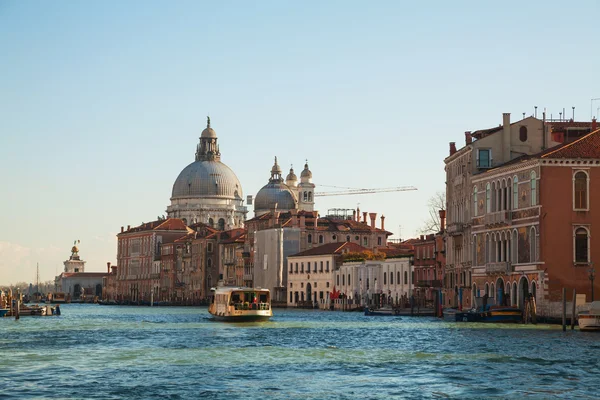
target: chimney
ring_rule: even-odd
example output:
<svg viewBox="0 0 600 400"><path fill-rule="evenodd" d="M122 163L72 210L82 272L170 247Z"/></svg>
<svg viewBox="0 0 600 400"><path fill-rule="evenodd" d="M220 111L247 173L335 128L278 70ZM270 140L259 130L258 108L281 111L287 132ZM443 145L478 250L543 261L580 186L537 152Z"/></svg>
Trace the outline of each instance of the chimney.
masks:
<svg viewBox="0 0 600 400"><path fill-rule="evenodd" d="M457 152L456 145L456 143L455 142L451 142L449 143L450 147L450 156L451 156Z"/></svg>
<svg viewBox="0 0 600 400"><path fill-rule="evenodd" d="M420 235L420 240L423 241L424 239L424 235Z"/></svg>
<svg viewBox="0 0 600 400"><path fill-rule="evenodd" d="M110 272L111 266L111 262L107 262L107 271L109 275L111 271Z"/></svg>
<svg viewBox="0 0 600 400"><path fill-rule="evenodd" d="M597 130L597 121L595 117L592 120L592 124L591 128L592 132L596 130Z"/></svg>
<svg viewBox="0 0 600 400"><path fill-rule="evenodd" d="M381 218L381 229L384 230L385 228L384 229L385 216L383 215L379 218Z"/></svg>
<svg viewBox="0 0 600 400"><path fill-rule="evenodd" d="M125 232L124 231L124 227L122 225L121 227L121 233Z"/></svg>
<svg viewBox="0 0 600 400"><path fill-rule="evenodd" d="M510 113L503 113L503 139L502 137L503 143L503 162L507 162L511 160L511 136L510 117Z"/></svg>
<svg viewBox="0 0 600 400"><path fill-rule="evenodd" d="M318 224L318 213L317 211L313 211L314 225L315 232L317 230Z"/></svg>
<svg viewBox="0 0 600 400"><path fill-rule="evenodd" d="M127 226L127 231L131 230L130 229L130 225Z"/></svg>
<svg viewBox="0 0 600 400"><path fill-rule="evenodd" d="M360 209L361 208L357 207L357 212L356 210L357 215L356 220L358 222L360 222L361 217L360 216L361 212L360 214Z"/></svg>
<svg viewBox="0 0 600 400"><path fill-rule="evenodd" d="M367 212L363 212L363 217L362 222L365 223L367 222Z"/></svg>
<svg viewBox="0 0 600 400"><path fill-rule="evenodd" d="M355 221L356 221L356 218L357 214L356 210L353 210L353 215L352 220Z"/></svg>
<svg viewBox="0 0 600 400"><path fill-rule="evenodd" d="M369 213L370 220L371 224L371 228L375 228L375 224L377 213Z"/></svg>
<svg viewBox="0 0 600 400"><path fill-rule="evenodd" d="M440 224L440 231L443 232L445 231L445 225L446 215L446 211L444 210L439 210Z"/></svg>
<svg viewBox="0 0 600 400"><path fill-rule="evenodd" d="M465 134L465 141L466 145L468 145L472 143L472 140L471 131L466 131Z"/></svg>

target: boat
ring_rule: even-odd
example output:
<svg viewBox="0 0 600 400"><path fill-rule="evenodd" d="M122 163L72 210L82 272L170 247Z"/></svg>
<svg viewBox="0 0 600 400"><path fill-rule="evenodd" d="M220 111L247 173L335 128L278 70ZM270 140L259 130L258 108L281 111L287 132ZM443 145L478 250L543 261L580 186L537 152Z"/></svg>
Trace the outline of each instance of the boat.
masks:
<svg viewBox="0 0 600 400"><path fill-rule="evenodd" d="M578 313L578 324L581 331L600 331L600 300L592 302L589 310Z"/></svg>
<svg viewBox="0 0 600 400"><path fill-rule="evenodd" d="M500 322L512 323L521 322L522 318L522 312L519 308L513 307L496 307L492 306L491 308L485 310L485 311L473 309L465 312L455 312L455 321L460 322L481 322L502 323Z"/></svg>
<svg viewBox="0 0 600 400"><path fill-rule="evenodd" d="M52 293L48 300L52 303L59 304L65 303L69 303L70 301L67 297L67 295L63 292L54 292L56 293Z"/></svg>
<svg viewBox="0 0 600 400"><path fill-rule="evenodd" d="M271 305L271 298L269 289L242 287L220 287L211 289L213 292L213 298L208 310L214 319L221 321L237 322L256 321L267 320L273 316Z"/></svg>
<svg viewBox="0 0 600 400"><path fill-rule="evenodd" d="M9 309L4 308L0 308L0 318L5 316L9 311Z"/></svg>
<svg viewBox="0 0 600 400"><path fill-rule="evenodd" d="M397 316L401 313L399 309L394 309L390 307L384 307L376 309L367 307L365 307L364 310L364 315L367 316Z"/></svg>
<svg viewBox="0 0 600 400"><path fill-rule="evenodd" d="M461 311L456 308L445 308L447 309L443 309L442 314L443 314L443 318L445 321L454 322L456 321L456 314L460 312Z"/></svg>

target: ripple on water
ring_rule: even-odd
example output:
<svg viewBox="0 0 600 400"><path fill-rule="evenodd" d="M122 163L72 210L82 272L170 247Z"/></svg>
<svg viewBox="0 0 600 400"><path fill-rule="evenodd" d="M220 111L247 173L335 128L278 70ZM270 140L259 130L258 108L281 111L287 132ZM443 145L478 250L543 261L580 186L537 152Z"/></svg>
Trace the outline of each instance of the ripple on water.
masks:
<svg viewBox="0 0 600 400"><path fill-rule="evenodd" d="M281 399L428 398L460 397L465 398L596 398L595 385L600 364L600 336L563 331L552 326L453 324L430 318L370 318L360 314L294 310L276 310L273 321L247 324L226 324L213 321L204 308L105 307L92 305L65 305L60 318L23 318L19 321L0 319L0 397L27 398L199 398L213 399L260 397Z"/></svg>

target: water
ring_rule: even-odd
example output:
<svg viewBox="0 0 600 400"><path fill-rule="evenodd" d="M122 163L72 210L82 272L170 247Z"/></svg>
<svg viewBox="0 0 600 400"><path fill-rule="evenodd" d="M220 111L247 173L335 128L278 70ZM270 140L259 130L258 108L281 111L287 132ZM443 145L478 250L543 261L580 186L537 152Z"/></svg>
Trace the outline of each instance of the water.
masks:
<svg viewBox="0 0 600 400"><path fill-rule="evenodd" d="M598 382L600 371L600 334L563 331L559 326L488 325L447 323L431 318L366 317L361 314L297 310L275 310L275 317L269 322L237 324L213 322L205 308L124 307L70 304L62 306L61 317L22 317L20 321L7 318L0 319L0 398L131 399L163 398L176 399L199 398L222 399L245 398L314 399L395 398L598 398Z"/></svg>

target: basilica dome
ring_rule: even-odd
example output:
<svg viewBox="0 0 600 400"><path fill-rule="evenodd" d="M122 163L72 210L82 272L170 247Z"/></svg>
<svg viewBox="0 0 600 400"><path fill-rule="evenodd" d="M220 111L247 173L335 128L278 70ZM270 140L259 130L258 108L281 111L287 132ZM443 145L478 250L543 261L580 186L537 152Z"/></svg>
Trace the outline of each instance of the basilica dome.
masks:
<svg viewBox="0 0 600 400"><path fill-rule="evenodd" d="M211 197L215 196L241 199L243 195L240 182L235 173L225 164L219 161L213 160L199 160L190 164L181 171L173 186L172 194L172 198L207 197Z"/></svg>
<svg viewBox="0 0 600 400"><path fill-rule="evenodd" d="M281 174L281 170L277 163L277 158L275 158L275 163L271 170L271 177L268 184L261 188L257 194L255 199L254 206L255 215L259 216L270 211L275 208L279 211L287 211L298 208L297 199L289 186L284 183Z"/></svg>

